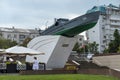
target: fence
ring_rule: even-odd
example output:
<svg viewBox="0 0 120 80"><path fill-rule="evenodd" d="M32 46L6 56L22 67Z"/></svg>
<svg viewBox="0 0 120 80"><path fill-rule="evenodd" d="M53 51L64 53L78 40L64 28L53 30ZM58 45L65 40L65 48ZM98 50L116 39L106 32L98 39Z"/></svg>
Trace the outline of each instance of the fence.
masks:
<svg viewBox="0 0 120 80"><path fill-rule="evenodd" d="M18 72L22 70L32 70L32 64L12 64L0 63L0 72L3 73L14 73ZM45 70L45 64L44 63L40 63L39 66L39 70Z"/></svg>

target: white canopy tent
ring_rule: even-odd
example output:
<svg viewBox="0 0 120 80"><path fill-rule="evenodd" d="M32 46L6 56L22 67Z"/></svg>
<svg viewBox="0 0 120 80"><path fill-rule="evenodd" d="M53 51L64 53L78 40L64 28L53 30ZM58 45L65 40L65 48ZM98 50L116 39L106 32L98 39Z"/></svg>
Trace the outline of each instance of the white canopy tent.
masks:
<svg viewBox="0 0 120 80"><path fill-rule="evenodd" d="M39 51L28 48L21 46L14 46L5 50L5 53L9 55L9 54L13 54L18 55L16 54L21 55L43 55L45 54Z"/></svg>

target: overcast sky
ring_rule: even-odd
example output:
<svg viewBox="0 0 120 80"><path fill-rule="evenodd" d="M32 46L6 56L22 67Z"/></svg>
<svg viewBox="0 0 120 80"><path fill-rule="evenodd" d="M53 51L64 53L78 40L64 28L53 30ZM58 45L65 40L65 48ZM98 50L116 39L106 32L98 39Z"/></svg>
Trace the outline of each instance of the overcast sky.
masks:
<svg viewBox="0 0 120 80"><path fill-rule="evenodd" d="M43 29L47 26L51 26L49 25L53 24L54 18L67 18L71 19L75 17L83 14L86 13L87 10L92 8L95 5L102 5L106 4L107 5L111 3L114 5L119 6L120 2L120 0L0 0L0 27L10 27L14 26L16 28L30 28L34 29L35 28L39 28Z"/></svg>

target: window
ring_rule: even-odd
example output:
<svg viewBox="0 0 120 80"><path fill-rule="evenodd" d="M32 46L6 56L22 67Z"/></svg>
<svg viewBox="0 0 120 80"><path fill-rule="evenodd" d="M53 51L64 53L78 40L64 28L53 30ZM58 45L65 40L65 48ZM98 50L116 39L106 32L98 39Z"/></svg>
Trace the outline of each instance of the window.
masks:
<svg viewBox="0 0 120 80"><path fill-rule="evenodd" d="M25 37L25 35L19 35L20 40L21 39L24 39Z"/></svg>
<svg viewBox="0 0 120 80"><path fill-rule="evenodd" d="M11 36L9 33L7 36L8 40Z"/></svg>
<svg viewBox="0 0 120 80"><path fill-rule="evenodd" d="M82 41L82 38L78 39L81 41Z"/></svg>
<svg viewBox="0 0 120 80"><path fill-rule="evenodd" d="M17 35L14 35L14 38L17 38Z"/></svg>
<svg viewBox="0 0 120 80"><path fill-rule="evenodd" d="M106 38L106 36L103 37Z"/></svg>
<svg viewBox="0 0 120 80"><path fill-rule="evenodd" d="M103 40L103 43L106 43L106 40Z"/></svg>
<svg viewBox="0 0 120 80"><path fill-rule="evenodd" d="M102 27L102 29L105 29L105 27ZM103 24L103 26L104 26L104 25Z"/></svg>
<svg viewBox="0 0 120 80"><path fill-rule="evenodd" d="M35 38L35 35L33 35L33 38Z"/></svg>

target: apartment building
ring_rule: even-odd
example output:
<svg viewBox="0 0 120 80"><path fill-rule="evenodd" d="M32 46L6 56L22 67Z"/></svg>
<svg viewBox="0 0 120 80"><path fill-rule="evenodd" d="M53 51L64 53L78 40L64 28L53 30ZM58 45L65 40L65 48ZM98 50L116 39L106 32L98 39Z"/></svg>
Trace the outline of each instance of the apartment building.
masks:
<svg viewBox="0 0 120 80"><path fill-rule="evenodd" d="M9 39L13 41L15 41L19 44L23 44L22 43L27 37L32 38L34 38L40 35L39 32L39 30L37 29L27 29L13 28L15 27L11 28L0 27L0 35L2 38Z"/></svg>
<svg viewBox="0 0 120 80"><path fill-rule="evenodd" d="M99 17L98 24L97 22L96 26L91 29L90 28L87 32L86 30L86 35L88 42L92 43L93 42L95 41L98 45L99 43L99 45L98 49L101 54L103 52L105 48L108 48L109 42L114 39L113 34L115 30L115 29L119 29L118 30L120 34L120 6L118 7L119 6L115 6L111 4L107 5L109 6L104 5L102 6L98 6L100 7L96 9L100 9L101 13L102 12Z"/></svg>

